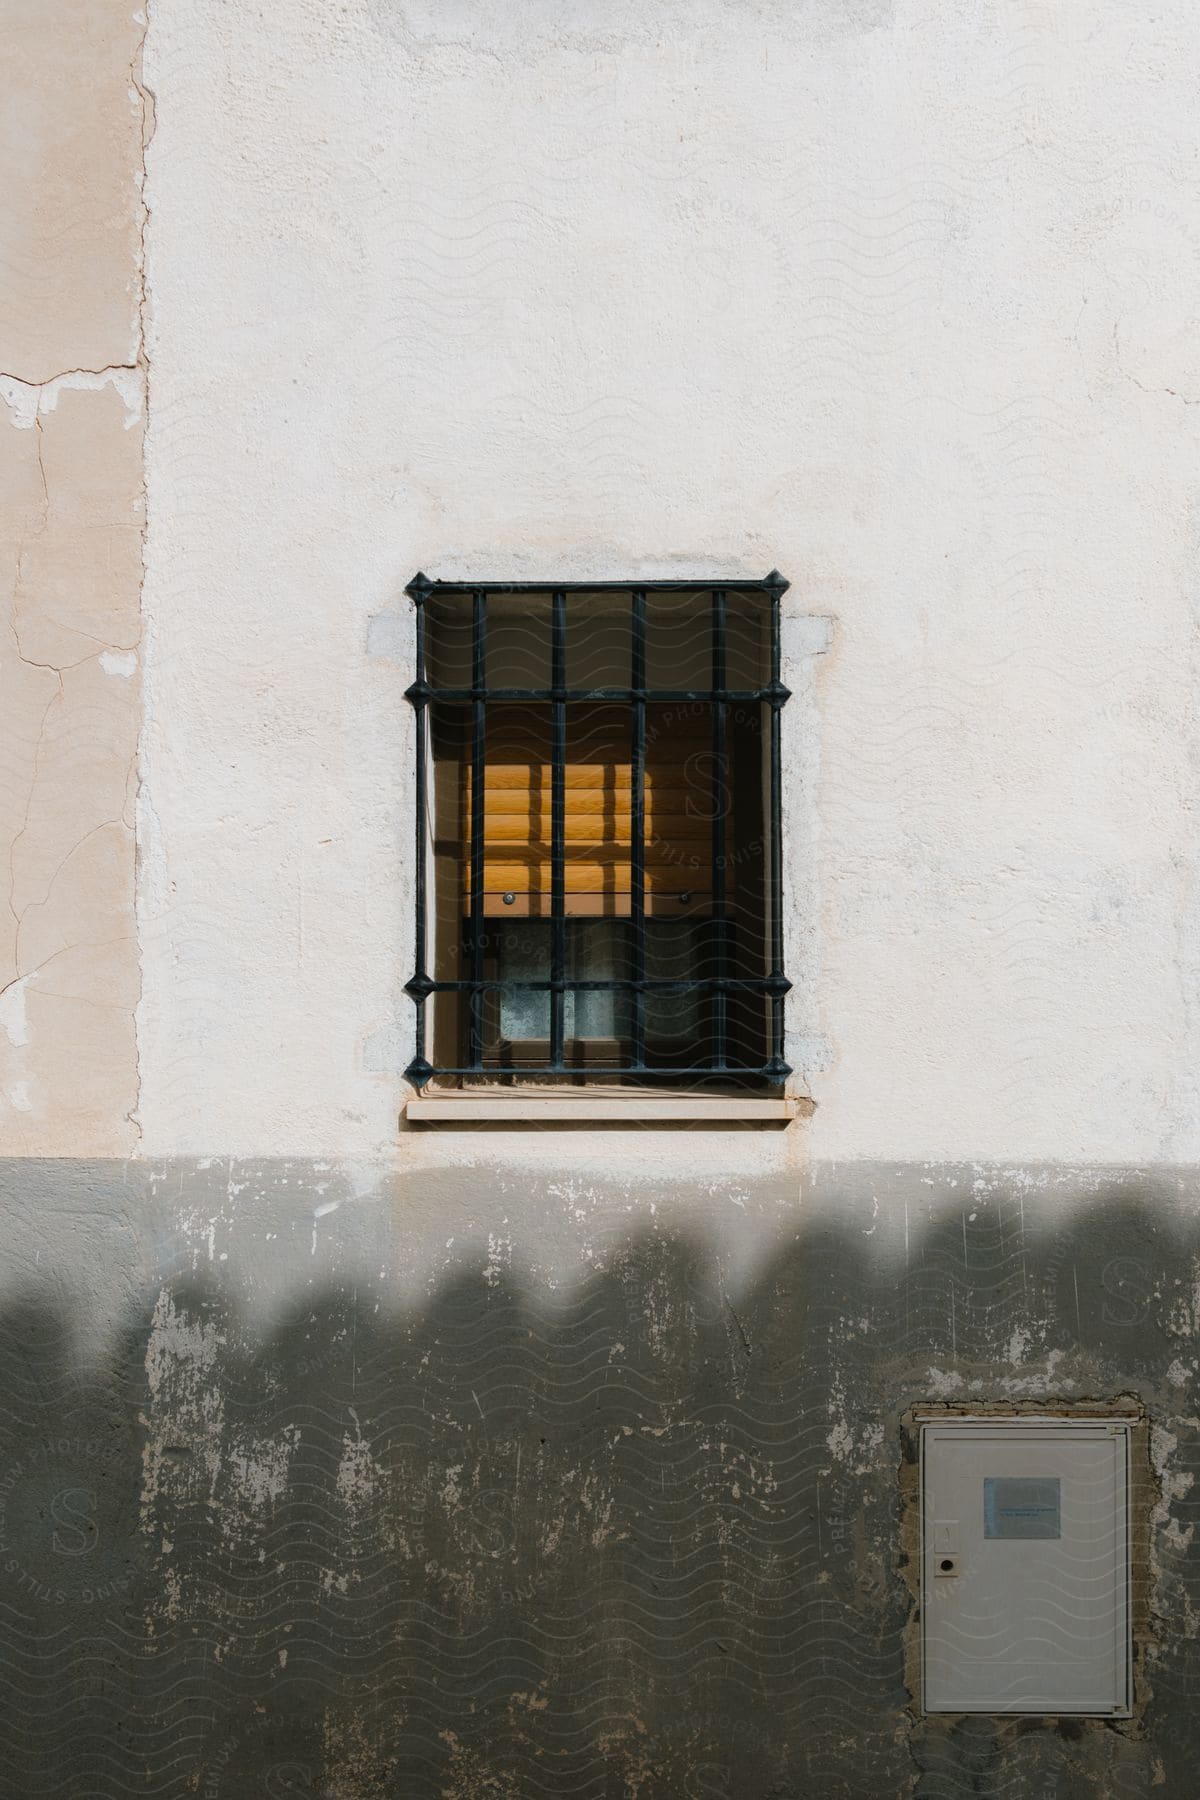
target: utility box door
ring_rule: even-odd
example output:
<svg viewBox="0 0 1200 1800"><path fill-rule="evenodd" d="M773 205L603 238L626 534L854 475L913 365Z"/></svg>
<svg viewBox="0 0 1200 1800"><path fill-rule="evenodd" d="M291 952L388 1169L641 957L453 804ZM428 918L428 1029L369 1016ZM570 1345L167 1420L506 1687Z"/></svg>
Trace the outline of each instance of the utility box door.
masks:
<svg viewBox="0 0 1200 1800"><path fill-rule="evenodd" d="M922 1637L923 1699L925 1711L1126 1715L1131 1701L1128 1584L1128 1424L1118 1422L963 1419L922 1425Z"/></svg>

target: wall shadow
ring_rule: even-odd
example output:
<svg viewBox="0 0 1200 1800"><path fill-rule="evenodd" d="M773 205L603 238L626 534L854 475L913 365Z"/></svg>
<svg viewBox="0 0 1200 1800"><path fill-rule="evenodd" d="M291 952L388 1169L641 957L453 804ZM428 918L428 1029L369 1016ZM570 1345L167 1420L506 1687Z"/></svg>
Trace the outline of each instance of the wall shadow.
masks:
<svg viewBox="0 0 1200 1800"><path fill-rule="evenodd" d="M910 1238L907 1262L878 1255L856 1209L823 1211L735 1292L710 1246L690 1235L638 1228L567 1295L493 1268L452 1271L425 1303L400 1307L393 1287L355 1272L295 1292L267 1330L257 1331L235 1268L161 1268L139 1281L104 1355L80 1356L70 1267L8 1299L0 1319L0 1656L8 1699L0 1726L0 1792L34 1796L326 1796L329 1800L565 1796L599 1800L809 1800L821 1796L1029 1796L1033 1800L1193 1794L1199 1743L1194 1471L1200 1461L1194 1390L1197 1215L1139 1184L1106 1189L1085 1209L1033 1229L1032 1206L957 1208ZM1142 1673L1154 1693L1138 1726L919 1719L904 1683L909 1596L898 1562L900 1414L915 1401L957 1394L1000 1399L1026 1378L1030 1394L1138 1393L1173 1442L1155 1560L1158 1637Z"/></svg>

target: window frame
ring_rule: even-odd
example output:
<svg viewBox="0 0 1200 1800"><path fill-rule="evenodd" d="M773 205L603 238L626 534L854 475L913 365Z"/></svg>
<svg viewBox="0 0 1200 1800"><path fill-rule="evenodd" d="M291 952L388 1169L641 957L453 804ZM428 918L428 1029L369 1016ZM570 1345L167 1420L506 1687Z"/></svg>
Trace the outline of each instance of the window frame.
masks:
<svg viewBox="0 0 1200 1800"><path fill-rule="evenodd" d="M766 578L548 582L433 581L419 571L405 587L415 614L414 680L405 692L415 714L415 967L404 988L415 1004L415 1046L404 1075L420 1094L435 1077L534 1086L548 1082L589 1083L756 1081L779 1091L792 1071L784 1059L785 997L792 986L784 971L781 712L791 695L781 678L781 599L790 584L774 569ZM709 868L716 953L714 974L662 983L646 977L646 707L664 702L705 702L710 708L714 795L725 792L728 780L728 708L751 701L768 708L770 727L763 817L769 844L764 931L766 974L752 977L729 975L726 959L729 934L725 872L726 806L713 805ZM577 1041L564 1037L565 993L582 985L566 974L565 833L566 715L571 702L603 700L629 705L631 731L630 914L632 949L630 977L585 984L630 992L631 1053L626 1067L581 1064ZM549 706L551 727L551 955L548 981L504 983L489 971L485 947L484 883L487 703L512 700ZM466 979L439 980L429 973L430 707L439 702L462 704L469 710L470 827L462 865L470 868L469 909L470 972ZM709 595L711 681L705 689L650 688L646 680L647 597L671 591ZM566 685L567 596L572 593L627 595L630 608L630 681L628 686L576 691ZM550 683L546 688L489 688L487 680L487 605L491 595L551 597ZM654 989L703 992L713 1004L712 1054L705 1060L666 1069L646 1059L645 999ZM730 594L761 593L769 600L769 678L754 690L732 690L726 685L727 598ZM499 990L507 985L550 994L550 1033L546 1040L513 1040L548 1054L535 1063L496 1063L484 1028L488 1013L499 1014ZM471 600L472 644L470 684L458 688L432 684L427 671L427 604L433 596ZM729 1062L726 1009L729 994L746 989L768 1001L767 1055L757 1067ZM429 1061L426 1003L441 993L463 996L468 1038L454 1065Z"/></svg>

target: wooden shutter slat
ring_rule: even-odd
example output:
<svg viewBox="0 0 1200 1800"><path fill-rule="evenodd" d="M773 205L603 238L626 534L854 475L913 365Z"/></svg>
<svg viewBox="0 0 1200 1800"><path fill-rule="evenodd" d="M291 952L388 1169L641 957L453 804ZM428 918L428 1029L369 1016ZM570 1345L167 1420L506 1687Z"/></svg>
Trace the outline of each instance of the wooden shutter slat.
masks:
<svg viewBox="0 0 1200 1800"><path fill-rule="evenodd" d="M564 862L563 881L572 895L595 895L599 893L630 893L630 865L627 858L617 862ZM528 893L547 896L551 890L551 863L548 856L546 862L504 862L494 859L489 862L485 889L490 893ZM691 892L700 872L696 869L681 869L675 864L651 864L646 864L646 888L665 895Z"/></svg>
<svg viewBox="0 0 1200 1800"><path fill-rule="evenodd" d="M574 818L568 821L566 836L567 849L593 849L629 855L629 819L606 822L599 816ZM550 833L545 819L539 825L527 817L488 818L487 853L513 846L523 846L540 855L549 856ZM703 824L674 816L655 821L645 835L647 857L652 857L657 849L661 856L671 846L685 847L699 845L708 848L711 834Z"/></svg>
<svg viewBox="0 0 1200 1800"><path fill-rule="evenodd" d="M568 910L595 912L598 903L628 914L630 889L631 771L630 714L624 706L589 705L567 708L564 885ZM493 913L508 892L519 909L544 912L551 889L549 709L497 703L489 709L484 807L484 909ZM648 712L645 787L646 893L657 911L708 880L708 767L699 778L687 766L690 758L709 745L708 709L649 708ZM471 770L465 767L463 783L464 843L470 818ZM469 906L469 859L464 859L464 904Z"/></svg>

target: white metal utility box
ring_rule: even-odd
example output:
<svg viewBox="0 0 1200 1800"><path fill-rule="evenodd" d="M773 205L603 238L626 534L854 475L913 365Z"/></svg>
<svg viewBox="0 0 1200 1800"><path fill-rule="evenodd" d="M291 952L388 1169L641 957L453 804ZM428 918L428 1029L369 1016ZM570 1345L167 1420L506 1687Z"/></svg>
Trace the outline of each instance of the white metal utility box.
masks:
<svg viewBox="0 0 1200 1800"><path fill-rule="evenodd" d="M921 1602L923 1710L927 1711L1128 1716L1131 1702L1129 1575L1129 1423L1119 1420L1008 1417L939 1419L922 1423L920 1436L922 1541Z"/></svg>

